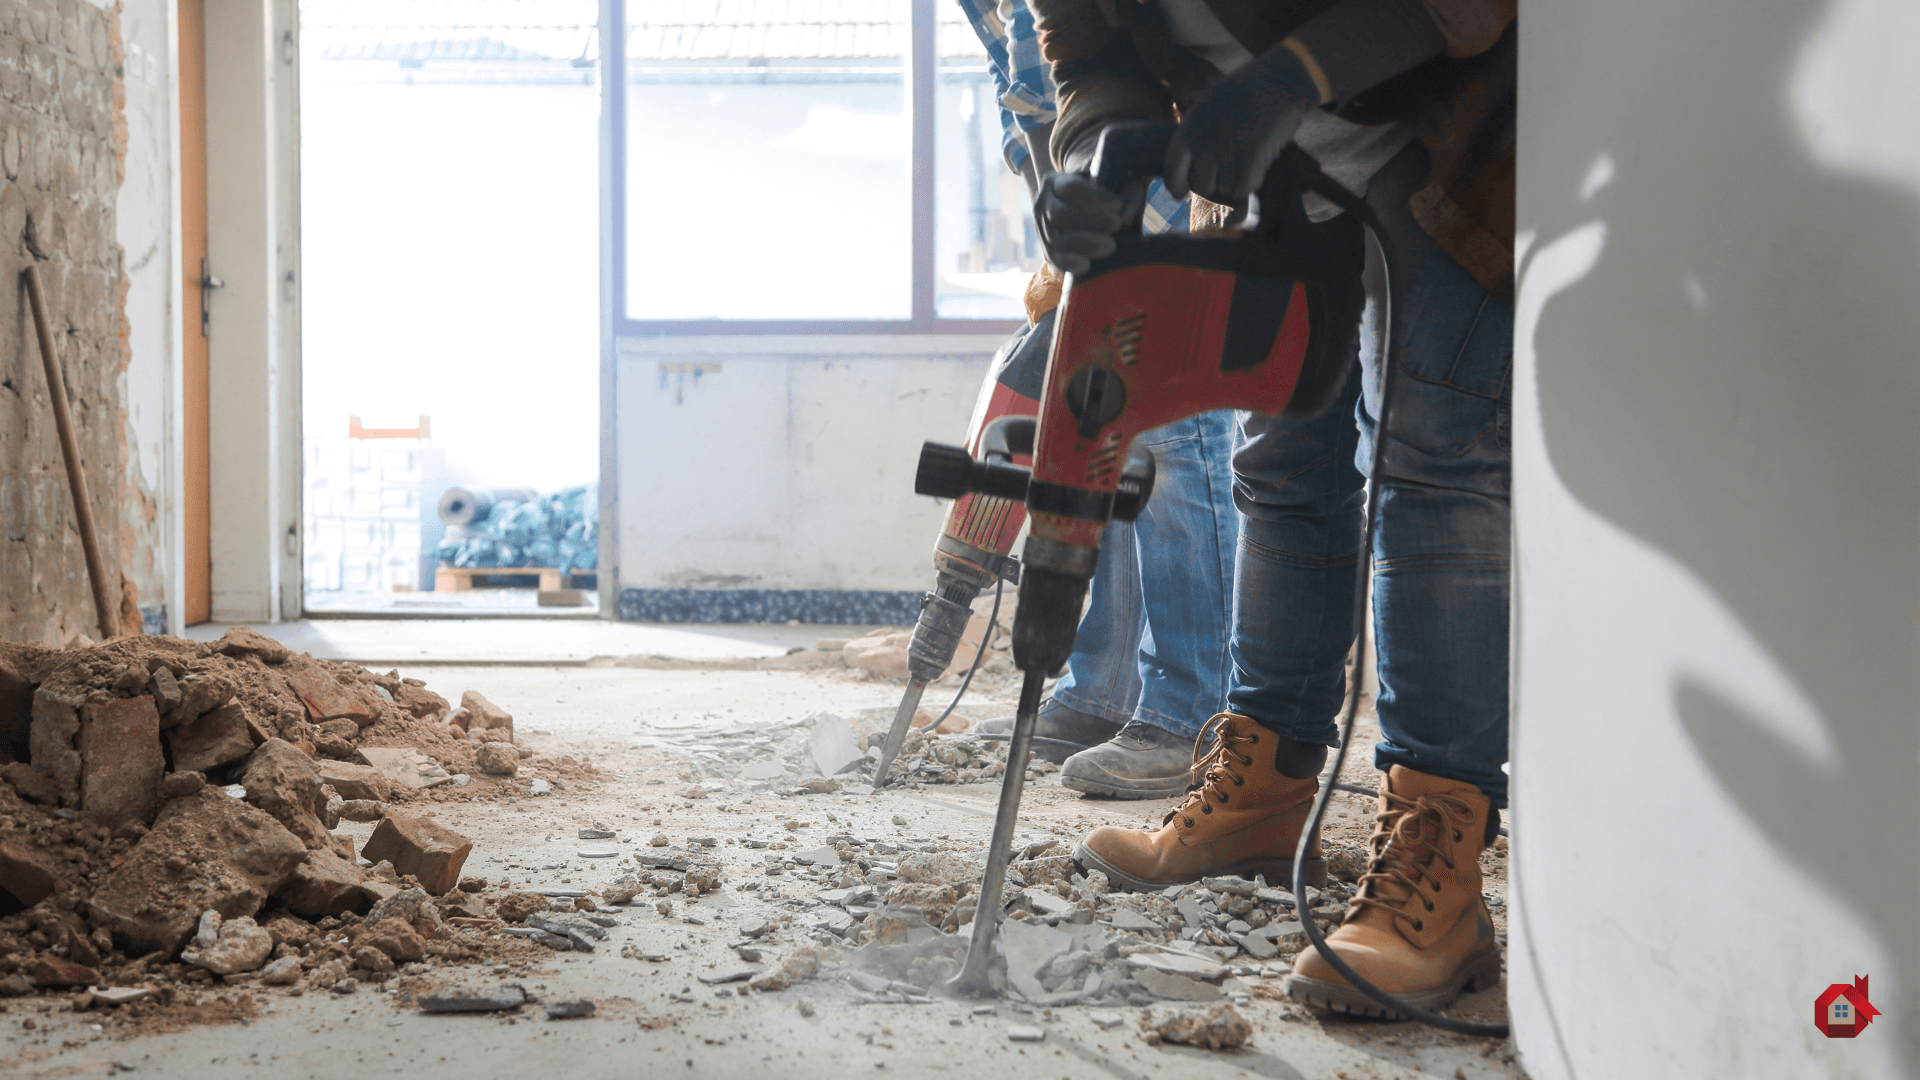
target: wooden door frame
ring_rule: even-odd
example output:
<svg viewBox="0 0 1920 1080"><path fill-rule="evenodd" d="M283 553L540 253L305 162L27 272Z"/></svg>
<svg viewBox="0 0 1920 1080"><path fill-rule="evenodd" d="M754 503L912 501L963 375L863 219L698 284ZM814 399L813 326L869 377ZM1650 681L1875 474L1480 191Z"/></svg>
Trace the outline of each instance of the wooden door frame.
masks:
<svg viewBox="0 0 1920 1080"><path fill-rule="evenodd" d="M174 377L174 483L170 486L176 497L171 500L174 576L168 592L179 600L169 606L169 631L178 634L183 627L210 619L212 611L208 442L209 433L206 340L200 335L198 269L206 252L207 212L204 0L171 0L171 35L172 230L178 273L172 290ZM186 24L193 9L200 11L199 25L192 29L198 40L190 43ZM198 363L189 357L195 350L201 354ZM191 212L190 199L198 203L197 212Z"/></svg>

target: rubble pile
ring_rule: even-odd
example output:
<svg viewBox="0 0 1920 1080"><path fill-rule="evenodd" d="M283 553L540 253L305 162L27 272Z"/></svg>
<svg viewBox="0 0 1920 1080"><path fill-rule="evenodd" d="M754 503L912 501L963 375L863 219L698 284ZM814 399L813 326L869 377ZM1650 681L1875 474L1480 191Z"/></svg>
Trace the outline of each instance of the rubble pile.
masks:
<svg viewBox="0 0 1920 1080"><path fill-rule="evenodd" d="M210 981L347 990L432 958L469 959L497 946L482 933L501 924L487 912L484 882L460 877L472 844L413 806L457 787L464 797L507 793L524 752L513 741L511 716L471 692L458 712L418 681L296 654L249 629L237 627L213 644L144 636L61 650L0 643L0 996L79 991L92 1003L159 1006L174 1002L183 987ZM379 822L363 851L337 829L341 820ZM502 759L490 776L484 750Z"/></svg>

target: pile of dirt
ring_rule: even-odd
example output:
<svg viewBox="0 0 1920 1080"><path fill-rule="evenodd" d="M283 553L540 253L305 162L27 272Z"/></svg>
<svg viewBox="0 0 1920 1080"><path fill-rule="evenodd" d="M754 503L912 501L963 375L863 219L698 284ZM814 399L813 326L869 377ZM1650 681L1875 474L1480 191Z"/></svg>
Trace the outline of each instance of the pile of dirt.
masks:
<svg viewBox="0 0 1920 1080"><path fill-rule="evenodd" d="M416 680L294 653L248 628L236 628L212 644L151 635L59 650L0 642L0 998L70 995L76 1007L109 1006L135 1025L242 1018L253 1009L246 994L211 994L199 983L252 984L246 992L342 992L432 963L533 955L533 945L496 938L488 883L459 874L472 844L410 805L444 797L493 798L540 789L528 774L547 770L584 778L581 768L534 758L514 740L511 715L472 691L457 709ZM338 828L341 818L378 823L363 853Z"/></svg>

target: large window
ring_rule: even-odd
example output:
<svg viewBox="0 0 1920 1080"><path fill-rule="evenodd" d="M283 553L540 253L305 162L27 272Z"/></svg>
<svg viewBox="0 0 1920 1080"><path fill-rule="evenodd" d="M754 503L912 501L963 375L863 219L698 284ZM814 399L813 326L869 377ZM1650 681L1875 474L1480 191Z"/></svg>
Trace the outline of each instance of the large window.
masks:
<svg viewBox="0 0 1920 1080"><path fill-rule="evenodd" d="M616 286L623 334L1000 330L1021 315L1020 292L1039 258L1023 187L1001 161L999 105L984 51L956 5L943 0L615 0L611 12L625 26L625 48L609 52L609 115L614 127Z"/></svg>

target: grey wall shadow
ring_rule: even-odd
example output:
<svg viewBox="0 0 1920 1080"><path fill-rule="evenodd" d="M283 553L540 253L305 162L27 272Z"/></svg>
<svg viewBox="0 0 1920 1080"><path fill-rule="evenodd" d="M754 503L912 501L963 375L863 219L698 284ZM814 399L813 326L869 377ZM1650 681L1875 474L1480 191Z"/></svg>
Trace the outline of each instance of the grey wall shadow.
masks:
<svg viewBox="0 0 1920 1080"><path fill-rule="evenodd" d="M1738 706L1684 677L1673 689L1682 730L1728 798L1785 857L1855 913L1894 959L1906 1043L1904 1077L1920 1077L1920 850L1911 839L1920 818L1920 625L1920 576L1913 568L1920 516L1920 190L1848 176L1812 159L1789 108L1789 84L1808 38L1830 12L1827 0L1717 0L1680 6L1661 0L1613 0L1597 8L1558 4L1579 33L1538 31L1522 42L1523 221L1549 240L1596 216L1606 223L1605 248L1593 273L1547 304L1536 336L1542 422L1554 470L1582 504L1680 562L1723 602L1814 704L1838 768L1809 760ZM1617 174L1588 204L1572 197L1599 154L1611 155ZM1692 866L1645 867L1691 877Z"/></svg>

